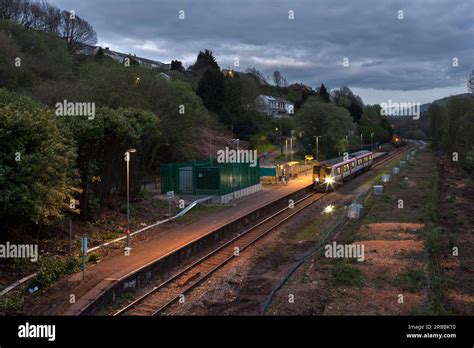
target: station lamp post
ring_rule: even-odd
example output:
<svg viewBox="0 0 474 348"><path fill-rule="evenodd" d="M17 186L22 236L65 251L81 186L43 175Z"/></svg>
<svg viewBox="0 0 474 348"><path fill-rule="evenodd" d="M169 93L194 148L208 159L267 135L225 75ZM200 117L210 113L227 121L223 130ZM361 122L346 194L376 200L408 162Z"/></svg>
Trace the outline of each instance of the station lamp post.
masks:
<svg viewBox="0 0 474 348"><path fill-rule="evenodd" d="M129 202L130 198L130 193L129 195L130 187L129 181L130 173L130 165L129 167L130 159L130 154L136 152L136 149L127 149L125 153L126 169L127 173L127 180L126 184L127 190L127 238L127 244L126 248L131 248L130 226L130 206Z"/></svg>
<svg viewBox="0 0 474 348"><path fill-rule="evenodd" d="M293 136L291 136L290 139L290 160L293 161Z"/></svg>
<svg viewBox="0 0 474 348"><path fill-rule="evenodd" d="M374 134L372 131L371 136L371 151L373 151L373 138Z"/></svg>
<svg viewBox="0 0 474 348"><path fill-rule="evenodd" d="M232 163L232 182L233 202L234 206L236 205L235 200L235 193L234 182L235 184L234 177L234 163ZM237 158L239 158L239 147L240 139L236 139L231 139L232 144L236 144ZM240 164L239 166L239 175L240 173ZM240 175L239 176L240 178Z"/></svg>
<svg viewBox="0 0 474 348"><path fill-rule="evenodd" d="M319 162L319 137L321 136L313 136L316 140L316 161Z"/></svg>
<svg viewBox="0 0 474 348"><path fill-rule="evenodd" d="M361 151L363 147L363 135L362 132L360 136L361 142Z"/></svg>
<svg viewBox="0 0 474 348"><path fill-rule="evenodd" d="M283 141L282 128L280 127L281 128L276 127L275 130L277 134L279 133L279 137L280 151L281 156L283 153ZM278 136L277 135L277 138L278 140Z"/></svg>

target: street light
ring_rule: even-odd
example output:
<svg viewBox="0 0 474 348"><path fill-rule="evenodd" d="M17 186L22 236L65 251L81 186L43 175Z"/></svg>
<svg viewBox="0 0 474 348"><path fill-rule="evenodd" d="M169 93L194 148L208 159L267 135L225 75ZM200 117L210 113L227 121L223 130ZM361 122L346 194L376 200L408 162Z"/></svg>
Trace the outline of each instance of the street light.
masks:
<svg viewBox="0 0 474 348"><path fill-rule="evenodd" d="M362 132L360 136L361 140L361 151L363 147L363 135Z"/></svg>
<svg viewBox="0 0 474 348"><path fill-rule="evenodd" d="M232 191L233 203L234 207L236 205L235 200L234 175L234 161L232 164L232 177L231 175L232 181ZM232 144L236 144L237 153L236 155L236 159L239 159L239 147L240 139L231 139ZM240 165L238 166L239 170L239 175L240 173ZM240 178L240 175L239 176Z"/></svg>
<svg viewBox="0 0 474 348"><path fill-rule="evenodd" d="M316 161L319 162L319 137L321 136L313 136L316 140Z"/></svg>
<svg viewBox="0 0 474 348"><path fill-rule="evenodd" d="M374 133L372 131L371 136L371 149L373 152L373 137Z"/></svg>
<svg viewBox="0 0 474 348"><path fill-rule="evenodd" d="M129 168L130 158L130 154L136 152L136 149L127 149L125 153L125 160L127 164L127 184L126 182L127 189L127 247L125 248L129 249L131 248L130 227L130 210L129 197L130 199L129 190L129 176L130 171Z"/></svg>
<svg viewBox="0 0 474 348"><path fill-rule="evenodd" d="M292 162L293 160L293 136L291 136L290 139L290 158Z"/></svg>
<svg viewBox="0 0 474 348"><path fill-rule="evenodd" d="M285 162L289 162L287 161L288 153L288 138L285 138Z"/></svg>
<svg viewBox="0 0 474 348"><path fill-rule="evenodd" d="M276 136L276 140L277 144L279 143L280 145L281 156L283 154L283 150L282 135L282 129L280 129L277 127L275 128ZM278 133L280 133L279 141L278 143Z"/></svg>

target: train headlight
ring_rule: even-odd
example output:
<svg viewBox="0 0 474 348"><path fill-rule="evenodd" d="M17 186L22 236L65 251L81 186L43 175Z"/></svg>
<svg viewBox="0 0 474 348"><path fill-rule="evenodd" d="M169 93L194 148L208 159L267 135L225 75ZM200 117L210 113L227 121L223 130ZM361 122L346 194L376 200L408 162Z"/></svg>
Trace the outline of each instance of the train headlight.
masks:
<svg viewBox="0 0 474 348"><path fill-rule="evenodd" d="M326 176L325 182L329 185L335 184L333 183L335 182L334 177L330 176L329 176L327 178Z"/></svg>

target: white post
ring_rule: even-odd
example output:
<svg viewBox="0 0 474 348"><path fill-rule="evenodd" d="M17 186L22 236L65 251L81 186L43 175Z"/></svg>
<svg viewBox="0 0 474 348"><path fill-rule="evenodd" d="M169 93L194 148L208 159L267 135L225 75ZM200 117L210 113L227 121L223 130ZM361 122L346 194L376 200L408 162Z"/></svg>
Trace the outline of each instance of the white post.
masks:
<svg viewBox="0 0 474 348"><path fill-rule="evenodd" d="M131 241L130 240L130 216L129 197L129 171L130 153L128 153L127 162L127 247L130 248Z"/></svg>

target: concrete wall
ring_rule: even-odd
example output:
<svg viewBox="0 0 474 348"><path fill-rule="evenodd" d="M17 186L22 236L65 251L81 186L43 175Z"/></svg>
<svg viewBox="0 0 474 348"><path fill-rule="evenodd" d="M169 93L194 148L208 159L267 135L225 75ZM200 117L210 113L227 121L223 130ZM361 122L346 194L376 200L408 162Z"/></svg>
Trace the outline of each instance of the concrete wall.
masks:
<svg viewBox="0 0 474 348"><path fill-rule="evenodd" d="M214 196L212 202L216 204L226 204L233 200L248 196L249 195L259 191L262 189L262 185L260 182L259 184L253 185L237 191L221 196Z"/></svg>

